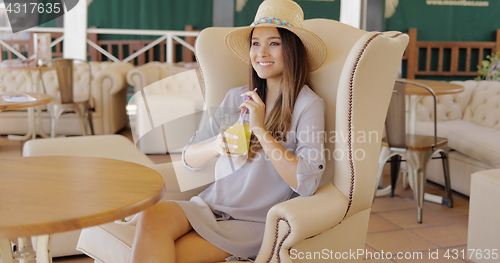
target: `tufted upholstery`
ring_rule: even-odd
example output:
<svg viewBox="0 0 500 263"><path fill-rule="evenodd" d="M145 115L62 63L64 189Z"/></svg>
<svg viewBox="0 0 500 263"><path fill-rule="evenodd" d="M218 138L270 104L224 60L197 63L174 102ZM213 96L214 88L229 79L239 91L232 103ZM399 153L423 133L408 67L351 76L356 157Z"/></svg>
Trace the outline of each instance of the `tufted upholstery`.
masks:
<svg viewBox="0 0 500 263"><path fill-rule="evenodd" d="M181 64L174 64L155 62L151 62L135 68L127 74L127 80L130 86L134 86L134 101L137 106L137 115L133 132L137 145L138 149L144 153L153 154L159 154L167 152L178 152L182 147L171 147L172 143L168 147L160 143L164 140L161 126L179 118L199 112L203 111L203 97L201 87L201 75L199 70L193 68L197 68L197 64L189 63L184 66ZM183 134L193 134L197 128L197 124L194 119L185 121ZM183 135L175 132L166 138L167 142L172 138L176 138Z"/></svg>
<svg viewBox="0 0 500 263"><path fill-rule="evenodd" d="M452 95L442 95L437 97L437 109L438 121L449 121L458 119L462 119L464 111L468 104L473 91L477 85L477 81L452 81L452 83L464 86L464 91L460 93ZM426 96L421 100L417 110L418 110L417 117L417 121L433 121L434 119L433 100L431 96Z"/></svg>
<svg viewBox="0 0 500 263"><path fill-rule="evenodd" d="M481 126L486 127L494 128L500 131L500 82L496 82L482 81L478 85L474 91L473 95L470 102L465 110L463 120L471 122Z"/></svg>
<svg viewBox="0 0 500 263"><path fill-rule="evenodd" d="M456 81L452 83L464 85L464 92L453 95L444 95L438 96L437 112L438 116L438 136L447 137L449 147L455 151L450 151L450 166L452 189L467 195L470 191L470 174L487 169L500 168L500 82L490 81L471 81ZM417 124L416 133L428 135L432 133L432 104L430 96L423 99L417 110ZM428 179L443 184L441 167L438 162L434 160L429 163Z"/></svg>
<svg viewBox="0 0 500 263"><path fill-rule="evenodd" d="M115 133L123 128L127 125L126 106L126 89L128 86L126 82L126 73L134 67L129 63L97 62L90 62L92 74L92 81L91 85L92 91L91 107L95 110L92 115L96 134L104 134ZM27 132L26 110L21 111L3 112L0 115L0 134L21 134ZM11 91L28 91L27 82L24 72L19 71L10 71L0 70L0 77L2 90ZM75 96L81 95L88 96L88 83L90 76L87 65L81 65L75 65L74 84L74 92ZM61 117L58 133L69 135L80 135L81 131L76 114L66 114ZM42 77L45 84L47 94L55 97L59 97L59 87L55 70L51 70L42 72ZM33 90L37 89L38 92L43 92L43 87L40 81L40 75L38 71L30 71L33 82ZM46 132L50 132L50 114L47 112L43 112L42 117L43 118L42 125Z"/></svg>

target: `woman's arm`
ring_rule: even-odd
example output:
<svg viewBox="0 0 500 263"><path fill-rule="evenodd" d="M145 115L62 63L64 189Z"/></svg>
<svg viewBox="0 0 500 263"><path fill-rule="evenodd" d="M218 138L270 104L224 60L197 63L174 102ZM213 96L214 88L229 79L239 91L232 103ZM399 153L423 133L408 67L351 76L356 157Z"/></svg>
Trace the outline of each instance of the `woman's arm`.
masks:
<svg viewBox="0 0 500 263"><path fill-rule="evenodd" d="M202 144L204 143L199 143L191 145L185 150L184 155L184 160L187 165L193 168L201 168L205 166L210 160L218 155L218 153L215 148L215 143L217 143L217 139L213 141L208 143Z"/></svg>
<svg viewBox="0 0 500 263"><path fill-rule="evenodd" d="M256 136L261 144L264 151L267 156L268 156L274 167L285 182L294 189L298 189L297 171L298 161L299 161L298 157L291 153L286 150L265 128L256 128L252 130Z"/></svg>
<svg viewBox="0 0 500 263"><path fill-rule="evenodd" d="M224 143L221 133L215 138L216 139L206 143L199 143L188 146L184 153L184 160L187 165L191 167L196 169L204 167L211 159L220 155L223 156L227 156L226 147L235 147L236 145L232 144L228 144ZM235 140L238 136L229 133L224 133L226 137L232 136Z"/></svg>
<svg viewBox="0 0 500 263"><path fill-rule="evenodd" d="M295 189L298 187L298 183L296 174L298 162L298 158L293 154L285 150L285 149L267 130L264 123L266 110L265 105L258 94L254 91L249 91L242 94L241 96L249 96L253 99L244 101L239 108L247 107L250 111L249 122L251 130L259 140L264 152L269 158L277 172L288 185Z"/></svg>
<svg viewBox="0 0 500 263"><path fill-rule="evenodd" d="M304 107L301 113L296 132L297 140L297 148L293 154L284 148L266 129L264 123L265 109L265 105L260 98L255 92L247 92L241 96L247 95L252 97L252 101L248 100L241 105L240 108L248 107L251 112L249 121L251 129L261 144L264 152L272 163L277 172L285 182L299 194L305 196L312 195L316 190L318 186L324 169L325 159L322 152L324 141L323 135L324 131L324 105L321 100L317 100Z"/></svg>

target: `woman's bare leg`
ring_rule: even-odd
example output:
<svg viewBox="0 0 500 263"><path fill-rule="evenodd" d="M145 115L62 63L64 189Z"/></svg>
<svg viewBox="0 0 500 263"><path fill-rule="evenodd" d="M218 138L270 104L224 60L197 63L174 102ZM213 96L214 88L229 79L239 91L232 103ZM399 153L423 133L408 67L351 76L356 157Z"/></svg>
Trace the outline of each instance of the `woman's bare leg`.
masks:
<svg viewBox="0 0 500 263"><path fill-rule="evenodd" d="M192 228L186 216L180 206L174 202L161 202L142 212L138 221L134 241L132 247L131 263L145 262L150 263L158 262L167 263L172 263L176 262L175 247L175 240L192 230Z"/></svg>
<svg viewBox="0 0 500 263"><path fill-rule="evenodd" d="M218 248L201 237L196 231L193 230L178 239L175 243L176 263L204 263L223 262L225 258L226 258L232 255Z"/></svg>

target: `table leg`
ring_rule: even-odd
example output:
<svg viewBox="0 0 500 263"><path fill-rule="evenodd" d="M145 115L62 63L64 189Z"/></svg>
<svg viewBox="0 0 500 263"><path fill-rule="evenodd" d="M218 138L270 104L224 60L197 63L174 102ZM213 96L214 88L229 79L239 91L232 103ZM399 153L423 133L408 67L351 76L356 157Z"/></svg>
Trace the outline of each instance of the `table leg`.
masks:
<svg viewBox="0 0 500 263"><path fill-rule="evenodd" d="M33 107L29 107L31 108L28 108L28 122L29 126L28 132L24 136L8 135L8 139L10 140L17 141L25 141L30 139L35 139L37 134L36 132L37 128L35 118L35 113ZM32 93L33 89L33 83L31 74L32 73L28 70L23 71L23 72L27 81L27 86L28 84L27 91ZM39 117L40 129L41 131L41 109L38 109L39 113ZM45 133L46 137L49 137L46 135ZM39 108L41 107L36 107Z"/></svg>
<svg viewBox="0 0 500 263"><path fill-rule="evenodd" d="M17 141L25 141L30 139L35 139L36 137L35 124L36 126L35 119L35 113L33 107L31 107L27 109L28 113L28 122L29 126L27 134L23 135L24 136L12 135L8 135L8 139L10 140Z"/></svg>
<svg viewBox="0 0 500 263"><path fill-rule="evenodd" d="M42 120L42 106L39 106L37 107L36 108L37 113L36 118L37 120L35 132L35 134L37 130L38 132L42 138L48 138L51 136L47 134L43 131Z"/></svg>
<svg viewBox="0 0 500 263"><path fill-rule="evenodd" d="M4 239L0 240L0 258L2 262L3 263L13 263L14 261L11 244L9 240L7 239Z"/></svg>
<svg viewBox="0 0 500 263"><path fill-rule="evenodd" d="M38 263L52 263L51 246L51 241L52 235L40 235L42 236L38 236L37 240L36 261Z"/></svg>

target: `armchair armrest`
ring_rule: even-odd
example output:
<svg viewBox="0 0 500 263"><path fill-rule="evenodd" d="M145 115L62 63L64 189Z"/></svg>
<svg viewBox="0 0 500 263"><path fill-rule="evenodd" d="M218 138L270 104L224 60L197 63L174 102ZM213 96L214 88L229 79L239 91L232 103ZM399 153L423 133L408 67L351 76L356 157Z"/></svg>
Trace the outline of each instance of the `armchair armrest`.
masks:
<svg viewBox="0 0 500 263"><path fill-rule="evenodd" d="M149 62L149 63L136 67L128 72L127 77L127 82L129 85L134 87L134 93L136 93L147 86L161 79L161 74L158 62Z"/></svg>
<svg viewBox="0 0 500 263"><path fill-rule="evenodd" d="M314 195L309 197L298 197L276 205L271 208L267 215L263 242L256 262L266 262L268 258L279 253L281 258L287 258L289 249L294 245L303 240L321 233L333 227L343 220L348 204L348 200L341 191L336 188L331 182L318 189Z"/></svg>
<svg viewBox="0 0 500 263"><path fill-rule="evenodd" d="M100 87L104 90L109 90L109 94L114 94L118 93L123 89L127 87L126 78L127 72L133 69L133 65L129 63L114 63L114 64L102 70L95 75L94 81L99 84L95 86Z"/></svg>

